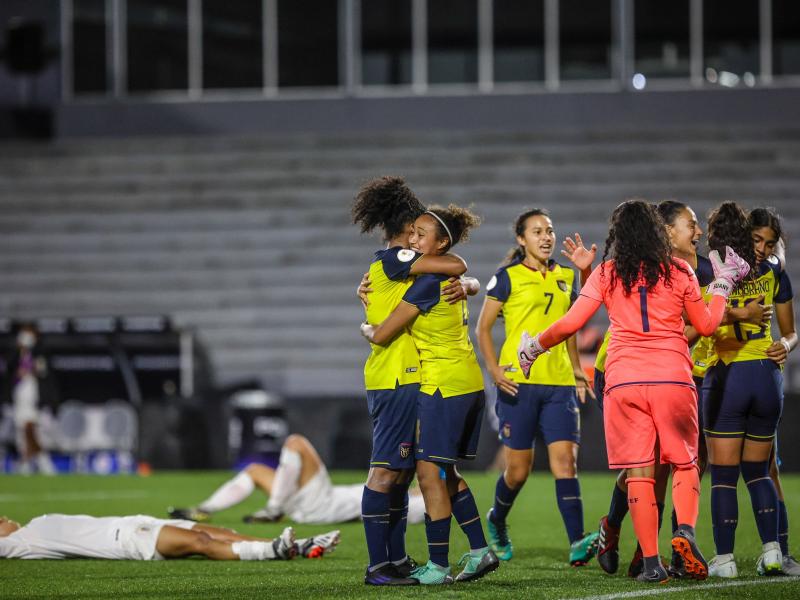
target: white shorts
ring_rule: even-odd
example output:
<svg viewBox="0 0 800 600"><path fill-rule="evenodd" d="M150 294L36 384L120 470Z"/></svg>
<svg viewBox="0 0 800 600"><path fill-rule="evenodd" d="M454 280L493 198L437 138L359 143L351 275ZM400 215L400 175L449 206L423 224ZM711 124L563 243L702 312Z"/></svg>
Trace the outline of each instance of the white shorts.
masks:
<svg viewBox="0 0 800 600"><path fill-rule="evenodd" d="M196 522L175 519L171 520L159 519L145 515L122 517L119 529L120 543L126 558L132 560L164 560L164 558L156 549L158 537L163 526L168 525L189 530L195 526Z"/></svg>
<svg viewBox="0 0 800 600"><path fill-rule="evenodd" d="M18 429L24 428L25 424L31 422L36 423L38 420L38 381L33 375L26 375L14 386L12 394L13 400L13 417L15 425Z"/></svg>
<svg viewBox="0 0 800 600"><path fill-rule="evenodd" d="M361 514L361 499L363 492L363 484L345 485L333 485L326 469L323 465L319 472L310 480L287 501L288 515L291 519L299 523L312 523L321 524L346 522L359 519Z"/></svg>

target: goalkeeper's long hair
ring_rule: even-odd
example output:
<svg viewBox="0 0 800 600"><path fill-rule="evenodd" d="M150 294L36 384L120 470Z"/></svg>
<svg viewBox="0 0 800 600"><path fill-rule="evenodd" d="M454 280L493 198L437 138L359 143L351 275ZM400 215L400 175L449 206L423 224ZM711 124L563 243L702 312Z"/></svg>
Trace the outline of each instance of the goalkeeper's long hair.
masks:
<svg viewBox="0 0 800 600"><path fill-rule="evenodd" d="M370 233L377 227L381 228L386 240L390 240L403 233L406 227L425 211L425 207L401 177L391 176L384 176L369 181L362 186L353 203L351 212L353 223L359 225L362 233Z"/></svg>
<svg viewBox="0 0 800 600"><path fill-rule="evenodd" d="M614 289L617 283L622 284L625 295L630 295L633 288L643 280L648 291L652 291L661 279L668 288L671 284L671 272L673 265L680 270L686 272L685 268L673 261L671 244L667 235L665 225L656 207L642 200L634 199L622 203L616 208L611 217L609 233L605 243L603 263L611 256L614 260L614 269L611 275L610 289Z"/></svg>
<svg viewBox="0 0 800 600"><path fill-rule="evenodd" d="M709 213L708 222L708 244L709 250L717 250L721 257L725 257L725 247L729 246L743 259L750 265L750 277L756 277L756 259L751 230L751 224L745 210L735 202L728 201L721 204Z"/></svg>

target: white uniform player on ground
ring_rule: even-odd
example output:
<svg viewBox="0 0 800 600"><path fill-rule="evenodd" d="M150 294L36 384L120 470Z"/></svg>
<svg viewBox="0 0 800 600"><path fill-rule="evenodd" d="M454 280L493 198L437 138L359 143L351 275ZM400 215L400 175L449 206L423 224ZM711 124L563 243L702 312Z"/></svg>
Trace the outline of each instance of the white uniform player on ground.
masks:
<svg viewBox="0 0 800 600"><path fill-rule="evenodd" d="M347 485L333 485L324 464L310 441L302 435L292 434L286 440L282 448L277 469L260 464L251 464L216 490L210 497L196 506L188 508L169 508L169 515L174 518L202 521L208 520L213 513L229 508L245 500L257 487L270 497L265 508L244 517L245 522L275 522L286 516L298 523L335 523L352 521L360 518L363 483ZM411 494L409 498L408 522L413 524L424 520L424 503L421 496Z"/></svg>
<svg viewBox="0 0 800 600"><path fill-rule="evenodd" d="M87 558L121 560L159 560L199 555L215 560L286 560L299 556L315 558L333 550L339 541L339 532L335 531L305 539L295 539L294 529L286 527L278 538L270 539L241 535L232 530L200 524L184 520L165 520L143 515L116 517L95 517L84 515L48 514L32 519L25 527L5 517L0 517L0 558L43 559Z"/></svg>

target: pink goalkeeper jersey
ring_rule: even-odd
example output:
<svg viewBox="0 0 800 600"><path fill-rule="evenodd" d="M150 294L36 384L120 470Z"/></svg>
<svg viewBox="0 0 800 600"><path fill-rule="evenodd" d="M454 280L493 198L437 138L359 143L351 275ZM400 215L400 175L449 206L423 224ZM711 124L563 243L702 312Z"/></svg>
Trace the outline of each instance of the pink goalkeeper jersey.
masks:
<svg viewBox="0 0 800 600"><path fill-rule="evenodd" d="M611 324L605 375L607 392L615 386L630 384L668 383L692 385L692 363L684 330L683 311L700 315L705 308L697 279L692 269L684 260L672 259L685 268L686 273L673 265L671 271L671 280L668 287L661 281L649 292L643 280L626 295L619 279L612 290L610 285L614 262L608 261L594 270L581 291L581 295L606 305Z"/></svg>

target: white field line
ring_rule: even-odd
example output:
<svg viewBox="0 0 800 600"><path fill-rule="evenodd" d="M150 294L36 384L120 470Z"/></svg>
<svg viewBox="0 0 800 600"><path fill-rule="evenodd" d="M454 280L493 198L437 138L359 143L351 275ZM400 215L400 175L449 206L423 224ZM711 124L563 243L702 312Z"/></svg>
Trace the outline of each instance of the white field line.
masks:
<svg viewBox="0 0 800 600"><path fill-rule="evenodd" d="M570 599L571 600L613 600L629 598L636 598L648 596L657 596L676 593L690 593L695 591L712 590L757 585L761 585L796 582L800 580L800 577L779 576L779 577L762 578L753 580L748 580L701 584L689 587L683 586L677 587L662 587L626 592L615 593L604 595L586 596Z"/></svg>
<svg viewBox="0 0 800 600"><path fill-rule="evenodd" d="M96 500L132 499L148 497L149 493L143 490L130 490L126 491L65 492L21 493L10 493L0 494L0 502L29 502L52 501L73 501Z"/></svg>

